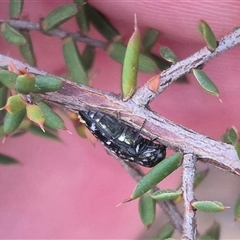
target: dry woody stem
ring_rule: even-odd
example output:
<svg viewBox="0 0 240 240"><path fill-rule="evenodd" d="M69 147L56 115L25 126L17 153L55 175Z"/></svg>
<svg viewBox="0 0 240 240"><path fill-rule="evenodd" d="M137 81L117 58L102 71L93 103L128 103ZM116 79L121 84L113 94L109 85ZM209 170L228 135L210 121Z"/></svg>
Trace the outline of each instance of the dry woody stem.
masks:
<svg viewBox="0 0 240 240"><path fill-rule="evenodd" d="M151 111L144 107L178 78L205 63L214 57L240 43L240 28L221 39L216 49L213 53L206 48L202 49L188 58L175 64L160 74L161 83L156 93L149 90L146 84L136 92L132 98L125 102L122 101L120 96L116 94L101 91L60 78L63 82L63 86L59 91L42 94L35 94L42 98L58 105L68 110L76 113L80 110L93 110L105 112L111 115L117 116L134 127L140 129L146 119L142 132L152 139L156 139L166 146L180 152L187 153L184 157L183 176L183 197L185 201L185 213L183 229L185 238L194 239L196 234L195 221L195 216L190 206L191 201L194 199L193 192L193 182L195 170L195 164L196 160L206 163L225 171L240 175L240 162L233 146L210 138L173 122ZM93 39L81 34L68 32L61 29L56 29L49 32L52 35L62 37L71 36L76 40L98 48L106 49L107 43ZM17 68L22 68L27 67L31 73L42 75L51 75L46 72L41 71L26 64L3 55L0 55L0 67L7 66L11 60ZM182 231L182 218L173 205L164 202L163 205L165 210L170 216L174 225L178 230ZM41 31L39 24L25 21L15 20L6 21L0 20L0 22L7 22L14 27L20 29ZM135 169L124 164L125 168L134 179L138 181L142 177L142 173L139 169Z"/></svg>
<svg viewBox="0 0 240 240"><path fill-rule="evenodd" d="M145 108L138 105L131 99L124 103L118 95L111 93L104 92L85 86L74 83L62 78L63 86L59 91L39 95L44 99L57 104L63 107L67 110L72 111L77 113L80 109L84 110L89 109L105 112L119 117L133 126L139 129L145 120L147 120L142 132L153 139L156 138L163 144L177 151L189 152L197 156L198 160L208 164L210 164L225 171L240 175L240 163L236 151L232 145L220 142L177 124ZM48 75L48 73L44 72L13 59L6 56L0 55L0 66L6 66L11 60L19 68L28 67L30 72L42 75Z"/></svg>
<svg viewBox="0 0 240 240"><path fill-rule="evenodd" d="M47 32L48 35L55 36L60 38L64 38L68 36L72 37L75 40L79 42L81 42L90 46L103 49L106 50L108 43L95 39L89 37L81 33L72 32L64 30L60 28L58 28ZM35 31L42 31L40 24L36 22L32 22L21 20L13 20L15 19L9 20L4 20L0 19L0 23L4 23L5 22L11 25L11 26L20 30Z"/></svg>
<svg viewBox="0 0 240 240"><path fill-rule="evenodd" d="M192 154L184 154L183 163L182 185L182 186L184 205L184 211L183 232L183 237L193 240L196 238L196 212L193 208L191 204L195 199L194 194L194 178L196 170L196 163L197 157Z"/></svg>

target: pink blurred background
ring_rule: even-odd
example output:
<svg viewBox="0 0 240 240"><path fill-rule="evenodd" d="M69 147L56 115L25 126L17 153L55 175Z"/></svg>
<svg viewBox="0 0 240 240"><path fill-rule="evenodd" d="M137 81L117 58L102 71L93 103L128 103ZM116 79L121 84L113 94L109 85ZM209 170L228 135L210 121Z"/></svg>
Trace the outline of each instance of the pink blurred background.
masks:
<svg viewBox="0 0 240 240"><path fill-rule="evenodd" d="M146 228L141 224L138 214L138 206L136 201L117 207L115 206L130 195L135 185L134 180L125 172L117 161L106 153L101 144L97 144L94 148L89 141L79 138L70 122L66 125L73 135L63 131L59 133L64 143L45 140L30 134L20 137L7 139L5 143L0 145L0 152L16 157L23 164L12 166L0 166L0 239L34 239L39 238L50 239L57 238L74 239L132 239L147 238ZM154 49L157 55L160 45L167 45L175 52L180 59L184 59L204 47L204 43L197 30L197 22L202 18L210 24L218 38L230 32L235 26L239 26L240 14L240 7L237 1L208 3L189 2L139 1L107 1L88 1L107 16L120 32L126 41L133 31L133 13L137 14L138 24L143 34L149 26L160 30L161 35ZM240 130L239 117L239 73L240 47L238 46L214 59L205 66L205 71L218 86L222 103L216 98L204 92L190 74L188 78L191 84L186 85L174 84L163 93L152 103L151 107L160 114L178 123L214 138L219 139L226 129L234 125ZM222 238L239 238L239 223L233 222L233 213L234 201L239 192L239 178L211 168L209 177L196 192L196 198L203 200L218 200L233 208L221 214L197 214L200 234L210 226L214 219L223 224ZM66 72L64 61L61 50L61 40L42 35L37 32L32 32L34 47L38 62L38 67L53 74L59 75ZM119 93L120 87L121 65L115 62L103 51L98 49L93 71L93 86L100 89ZM23 15L33 21L37 21L58 6L70 1L25 1ZM0 45L1 53L23 61L16 46L10 45L0 38ZM161 183L159 187L172 188L178 186L180 179L181 171L177 171ZM1 2L0 19L8 19L8 1ZM62 27L72 31L76 29L75 23L72 19ZM153 75L139 74L139 87ZM167 222L167 217L159 212L159 219L163 222ZM93 30L90 35L102 40L102 37ZM199 164L197 169L204 169L208 166ZM162 224L158 222L154 228ZM151 228L148 234L151 236Z"/></svg>

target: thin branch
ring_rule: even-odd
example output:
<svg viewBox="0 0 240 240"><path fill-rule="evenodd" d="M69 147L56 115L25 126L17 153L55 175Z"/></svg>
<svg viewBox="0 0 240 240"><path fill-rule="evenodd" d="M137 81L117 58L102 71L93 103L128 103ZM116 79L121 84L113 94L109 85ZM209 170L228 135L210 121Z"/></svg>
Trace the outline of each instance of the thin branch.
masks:
<svg viewBox="0 0 240 240"><path fill-rule="evenodd" d="M82 43L86 44L93 47L100 48L104 50L106 50L108 45L108 43L92 38L89 37L81 33L72 32L68 31L58 28L53 30L46 33L42 30L40 24L36 22L32 22L21 20L4 20L0 19L0 23L4 23L5 22L9 24L13 27L20 30L35 31L40 31L44 34L47 34L52 36L56 36L60 38L64 38L68 36L70 36L75 40Z"/></svg>
<svg viewBox="0 0 240 240"><path fill-rule="evenodd" d="M187 59L179 62L160 74L161 80L161 84L157 93L154 93L149 90L146 84L140 89L136 93L129 101L123 102L118 95L97 90L62 79L63 83L63 87L59 91L38 95L44 99L60 105L66 109L75 112L81 109L92 109L105 112L112 114L115 112L120 113L120 117L125 121L137 128L141 127L144 120L147 120L143 130L145 134L152 138L156 138L165 145L177 151L188 152L184 158L183 187L185 206L184 233L184 238L194 239L196 234L194 228L190 228L189 225L194 225L194 213L190 207L190 203L194 199L193 192L193 181L194 175L190 170L195 171L195 162L197 157L201 161L212 165L221 169L235 174L240 175L240 162L233 146L214 140L170 121L152 112L144 107L147 103L151 101L159 94L167 88L170 84L183 75L191 71L191 69L196 68L214 57L240 43L240 28L234 32L223 38L219 42L219 46L214 52L210 52L207 48L204 48ZM50 35L61 37L71 36L76 40L95 47L106 49L108 44L78 33L72 33L61 29L57 29L50 32ZM182 217L176 210L174 205L169 202L163 202L163 208L170 216L175 227L181 231L182 227ZM0 55L0 66L6 66L11 61L19 68L27 66L32 73L43 75L50 75L44 72L8 57ZM10 20L9 23L18 29L33 30L41 31L40 24L17 20ZM133 178L137 180L142 177L142 173L138 167L129 167L128 164L124 164L126 169ZM6 22L1 19L0 22Z"/></svg>
<svg viewBox="0 0 240 240"><path fill-rule="evenodd" d="M196 220L196 213L194 209L192 208L191 203L195 200L194 193L194 181L196 169L196 163L197 157L192 154L184 154L183 163L182 185L182 186L184 205L185 210L184 211L183 232L183 237L184 239L195 240L196 238L197 231Z"/></svg>
<svg viewBox="0 0 240 240"><path fill-rule="evenodd" d="M63 80L63 86L59 91L43 94L37 94L42 98L51 102L58 104L68 110L77 113L80 109L84 110L89 109L105 112L111 114L119 113L120 118L136 128L140 129L144 121L147 120L142 132L153 139L156 139L165 145L177 151L189 152L197 156L198 159L204 163L210 164L222 170L240 175L240 162L233 146L228 144L217 141L175 123L145 108L139 106L130 99L128 102L123 102L119 96L115 94L101 91L59 78ZM49 74L39 70L21 62L2 55L0 55L0 67L5 66L11 61L19 68L28 67L30 71L36 74L47 75Z"/></svg>
<svg viewBox="0 0 240 240"><path fill-rule="evenodd" d="M209 51L206 47L202 49L188 58L177 63L173 65L169 68L160 74L161 82L160 86L157 93L153 93L153 92L149 90L147 84L146 84L136 92L132 98L132 100L141 106L145 106L148 102L152 101L155 97L165 90L171 83L177 80L177 79L185 74L189 73L192 69L197 68L208 61L229 49L230 49L240 44L240 29L238 29L228 35L224 36L219 42L218 46L214 52Z"/></svg>
<svg viewBox="0 0 240 240"><path fill-rule="evenodd" d="M183 231L183 218L179 212L175 205L172 201L157 201L157 204L162 208L166 215L168 215L175 229L177 229L181 234ZM123 167L136 182L139 182L140 180L144 175L144 174L141 170L138 165L126 162L125 162L122 160L120 160L120 162ZM159 188L157 187L155 187L155 191L159 190Z"/></svg>

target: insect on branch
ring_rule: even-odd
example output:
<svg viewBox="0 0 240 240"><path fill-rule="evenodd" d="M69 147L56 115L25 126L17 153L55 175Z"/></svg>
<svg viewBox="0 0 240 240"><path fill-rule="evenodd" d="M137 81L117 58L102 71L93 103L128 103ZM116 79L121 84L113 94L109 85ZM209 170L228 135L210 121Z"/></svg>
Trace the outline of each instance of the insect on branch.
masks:
<svg viewBox="0 0 240 240"><path fill-rule="evenodd" d="M126 102L122 101L119 95L98 90L71 82L62 78L60 78L63 82L63 86L59 91L43 94L37 94L42 98L65 108L66 110L78 113L79 110L92 110L104 112L110 114L120 113L121 119L127 122L135 128L140 129L146 118L147 121L142 132L152 139L156 138L164 145L178 151L187 151L197 156L200 161L212 165L225 171L240 175L240 162L233 146L212 139L175 123L143 107L140 107L131 99ZM26 64L3 55L0 55L0 66L6 66L11 61L19 68L28 67L31 73L43 75L49 75L47 72L41 71Z"/></svg>

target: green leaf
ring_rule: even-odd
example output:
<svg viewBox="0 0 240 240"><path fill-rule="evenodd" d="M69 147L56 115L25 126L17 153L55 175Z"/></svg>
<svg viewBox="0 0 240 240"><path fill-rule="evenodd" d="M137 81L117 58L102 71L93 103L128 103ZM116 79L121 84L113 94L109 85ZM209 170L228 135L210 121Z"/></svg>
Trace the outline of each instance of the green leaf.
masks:
<svg viewBox="0 0 240 240"><path fill-rule="evenodd" d="M42 111L45 117L45 121L44 124L49 127L56 130L61 129L66 129L65 124L61 117L56 113L46 104L42 102L38 102L36 103Z"/></svg>
<svg viewBox="0 0 240 240"><path fill-rule="evenodd" d="M22 45L19 46L19 50L22 56L27 63L32 66L36 66L36 60L31 39L30 35L29 33L25 31L21 31L21 32L27 41L26 44Z"/></svg>
<svg viewBox="0 0 240 240"><path fill-rule="evenodd" d="M204 212L221 212L225 210L227 208L225 207L224 207L222 203L217 201L196 201L192 203L192 206L197 210Z"/></svg>
<svg viewBox="0 0 240 240"><path fill-rule="evenodd" d="M174 52L169 48L165 46L162 46L160 49L160 54L163 58L169 62L174 63L178 62L178 59Z"/></svg>
<svg viewBox="0 0 240 240"><path fill-rule="evenodd" d="M157 71L158 67L155 62L156 61L152 60L152 57L145 54L140 53L139 57L138 70L142 72L151 73L153 73ZM115 42L117 43L114 43L110 44L107 50L107 51L111 58L120 63L123 64L126 50L127 47L124 44Z"/></svg>
<svg viewBox="0 0 240 240"><path fill-rule="evenodd" d="M219 92L216 86L215 85L207 75L201 70L197 69L194 69L192 70L195 77L199 83L202 88L209 93L213 95L218 97L219 96Z"/></svg>
<svg viewBox="0 0 240 240"><path fill-rule="evenodd" d="M26 43L27 41L23 35L17 30L10 25L11 24L6 23L2 23L1 26L1 32L4 39L8 42L12 44L19 45L27 44Z"/></svg>
<svg viewBox="0 0 240 240"><path fill-rule="evenodd" d="M180 195L181 197L182 191L180 190L173 190L169 189L165 189L163 190L159 190L155 192L150 195L153 199L160 201L171 200L177 199Z"/></svg>
<svg viewBox="0 0 240 240"><path fill-rule="evenodd" d="M23 7L24 1L25 0L10 0L9 9L9 17L12 18L19 18L20 14L21 15Z"/></svg>
<svg viewBox="0 0 240 240"><path fill-rule="evenodd" d="M45 131L43 127L43 126L45 122L45 116L42 110L36 105L29 105L31 104L27 105L26 109L27 111L27 115L28 119L29 119L35 123L39 125L39 126L42 130L43 132Z"/></svg>
<svg viewBox="0 0 240 240"><path fill-rule="evenodd" d="M15 88L16 80L18 75L14 73L7 70L1 69L0 70L0 82L5 86L8 88Z"/></svg>
<svg viewBox="0 0 240 240"><path fill-rule="evenodd" d="M19 162L14 158L0 153L0 164L5 165L19 164Z"/></svg>
<svg viewBox="0 0 240 240"><path fill-rule="evenodd" d="M229 129L227 133L228 140L234 145L237 140L237 132L233 127Z"/></svg>
<svg viewBox="0 0 240 240"><path fill-rule="evenodd" d="M125 101L129 99L133 94L136 88L137 81L138 67L141 43L141 38L139 30L137 26L137 23L135 18L135 23L134 32L129 40L126 51L124 59L122 74L122 82L121 80L122 90L123 100Z"/></svg>
<svg viewBox="0 0 240 240"><path fill-rule="evenodd" d="M148 194L144 194L144 195L140 197L139 201L139 205L138 205L140 217L142 222L145 226L149 227L154 223L156 211L156 201Z"/></svg>
<svg viewBox="0 0 240 240"><path fill-rule="evenodd" d="M28 74L20 75L18 76L16 80L16 90L20 93L29 93L33 91L35 87L35 75L27 73Z"/></svg>
<svg viewBox="0 0 240 240"><path fill-rule="evenodd" d="M76 4L66 4L54 10L45 17L42 22L41 25L44 31L46 31L46 32L58 27L63 23L67 21L78 13L78 9Z"/></svg>
<svg viewBox="0 0 240 240"><path fill-rule="evenodd" d="M7 101L8 88L4 87L1 87L0 90L0 108L4 107ZM6 113L6 112L7 111L3 110L1 111L0 112L0 119L4 117Z"/></svg>
<svg viewBox="0 0 240 240"><path fill-rule="evenodd" d="M51 76L43 76L39 75L35 77L35 87L33 91L34 93L38 93L51 92L60 90L62 86L62 81L59 79L55 77Z"/></svg>
<svg viewBox="0 0 240 240"><path fill-rule="evenodd" d="M152 48L156 42L159 36L159 31L155 29L151 28L145 33L145 34L143 38L143 43L142 43L144 51L145 52L150 52Z"/></svg>
<svg viewBox="0 0 240 240"><path fill-rule="evenodd" d="M214 51L217 47L217 41L215 36L211 28L210 27L205 21L201 20L198 25L199 30L205 41L209 50L212 51Z"/></svg>
<svg viewBox="0 0 240 240"><path fill-rule="evenodd" d="M21 136L26 133L27 133L27 131L31 124L31 121L28 119L24 118L20 125L19 126L14 133L10 136L12 137L16 137Z"/></svg>
<svg viewBox="0 0 240 240"><path fill-rule="evenodd" d="M228 130L226 133L221 136L221 141L225 143L231 143L228 138Z"/></svg>
<svg viewBox="0 0 240 240"><path fill-rule="evenodd" d="M13 114L8 112L7 113L4 120L4 133L7 135L9 135L13 133L19 126L23 120L26 114L26 108L24 108L20 110Z"/></svg>
<svg viewBox="0 0 240 240"><path fill-rule="evenodd" d="M88 71L92 67L94 60L96 52L95 48L91 47L92 46L87 45L84 50L82 54L82 58L83 62L82 60L85 70Z"/></svg>
<svg viewBox="0 0 240 240"><path fill-rule="evenodd" d="M175 170L182 164L182 155L181 153L177 153L165 159L158 164L141 179L137 184L133 192L130 200L136 199L137 198L141 196L155 186L174 171Z"/></svg>
<svg viewBox="0 0 240 240"><path fill-rule="evenodd" d="M76 17L77 25L78 23L79 28L83 34L87 34L89 32L90 26L90 21L87 10L88 7L86 3L87 2L83 3L84 2L84 1L81 1L82 3L77 3L80 2L76 0L73 1L78 4L79 8L81 7L80 11L77 13L75 17Z"/></svg>
<svg viewBox="0 0 240 240"><path fill-rule="evenodd" d="M3 124L0 124L0 138L3 138L5 134L4 132L4 128Z"/></svg>
<svg viewBox="0 0 240 240"><path fill-rule="evenodd" d="M88 84L88 79L87 74L85 70L82 58L78 50L77 46L75 42L71 37L68 37L64 39L64 42L62 47L64 59L71 76L74 81L81 84L86 85Z"/></svg>
<svg viewBox="0 0 240 240"><path fill-rule="evenodd" d="M120 38L120 35L116 28L112 25L110 21L108 21L106 17L101 13L93 7L87 3L86 8L88 16L90 16L90 20L96 29L106 40L111 41L115 41Z"/></svg>
<svg viewBox="0 0 240 240"><path fill-rule="evenodd" d="M26 104L20 95L12 95L14 96L10 96L7 100L7 102L4 108L6 110L11 113L15 113L22 109L26 108Z"/></svg>

